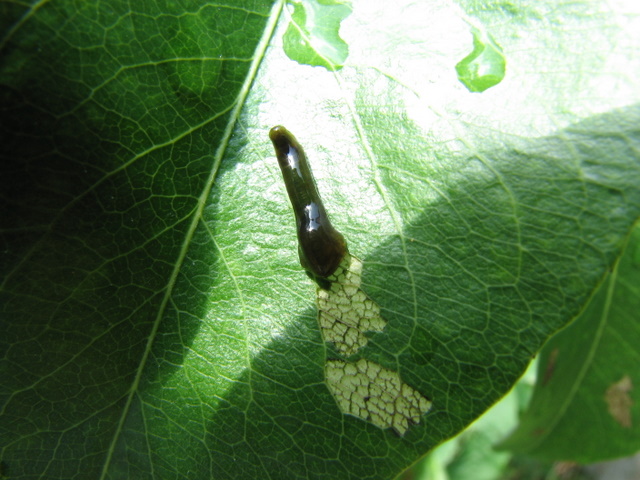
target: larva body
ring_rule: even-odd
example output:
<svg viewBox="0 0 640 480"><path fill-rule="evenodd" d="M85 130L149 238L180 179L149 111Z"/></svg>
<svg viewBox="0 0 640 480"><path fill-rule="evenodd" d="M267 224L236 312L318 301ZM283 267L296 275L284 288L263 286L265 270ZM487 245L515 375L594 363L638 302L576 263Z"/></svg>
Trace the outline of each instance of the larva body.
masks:
<svg viewBox="0 0 640 480"><path fill-rule="evenodd" d="M292 206L296 220L297 235L299 242L299 256L302 267L314 277L324 279L334 273L347 252L346 242L342 234L333 227L328 217L319 194L303 149L292 134L284 126L277 126L272 128L269 135L274 147L278 161Z"/></svg>

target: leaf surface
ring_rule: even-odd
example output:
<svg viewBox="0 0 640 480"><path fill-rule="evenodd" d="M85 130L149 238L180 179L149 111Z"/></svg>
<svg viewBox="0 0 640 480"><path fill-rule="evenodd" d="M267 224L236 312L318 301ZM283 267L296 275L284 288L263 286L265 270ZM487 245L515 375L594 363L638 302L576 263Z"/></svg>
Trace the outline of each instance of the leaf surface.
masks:
<svg viewBox="0 0 640 480"><path fill-rule="evenodd" d="M640 417L640 406L637 400L637 391L640 379L637 367L639 360L640 331L636 317L640 303L638 288L640 284L640 227L636 226L631 234L624 254L583 313L572 324L552 338L545 346L541 354L537 384L528 410L515 431L501 444L502 448L539 457L548 460L569 460L583 463L599 461L630 455L640 449L640 436L635 425Z"/></svg>
<svg viewBox="0 0 640 480"><path fill-rule="evenodd" d="M0 427L2 470L15 478L391 478L439 442L461 430L509 389L544 342L579 313L620 253L626 235L640 213L640 109L638 105L638 17L630 9L605 2L543 2L506 9L502 3L358 2L339 28L350 54L340 72L297 64L284 55L282 5L248 1L186 7L172 4L58 1L29 4L1 3L4 37L0 43L2 227L0 313L3 324ZM351 252L364 261L363 288L379 306L388 325L357 354L401 375L402 380L433 401L433 409L403 437L341 412L324 381L324 364L334 353L322 342L316 319L314 286L298 266L293 218L267 134L276 123L286 125L305 147L333 224L345 235ZM506 59L506 78L483 93L471 93L457 80L455 65L469 53L474 25L492 36Z"/></svg>

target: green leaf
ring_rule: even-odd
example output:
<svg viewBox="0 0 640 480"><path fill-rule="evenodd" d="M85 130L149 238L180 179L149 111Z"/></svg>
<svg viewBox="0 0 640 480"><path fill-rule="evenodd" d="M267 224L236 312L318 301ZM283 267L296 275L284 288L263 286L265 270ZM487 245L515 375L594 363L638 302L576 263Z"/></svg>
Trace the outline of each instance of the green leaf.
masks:
<svg viewBox="0 0 640 480"><path fill-rule="evenodd" d="M532 362L523 376L516 384L512 390L457 436L448 440L433 450L409 470L403 473L397 480L409 479L424 480L438 479L463 480L471 478L479 480L491 480L505 477L512 456L507 452L500 452L493 449L493 444L518 424L518 415L528 403L535 378L535 373Z"/></svg>
<svg viewBox="0 0 640 480"><path fill-rule="evenodd" d="M490 36L476 28L472 28L474 50L456 65L456 69L459 79L465 85L469 91L476 92L482 92L496 85L502 81L505 75L505 59L501 48Z"/></svg>
<svg viewBox="0 0 640 480"><path fill-rule="evenodd" d="M628 232L640 213L640 98L637 14L606 2L538 2L506 8L503 2L357 2L339 30L349 47L348 61L338 73L292 62L282 50L288 21L280 4L234 1L228 6L58 0L32 4L0 3L3 34L0 44L1 226L0 343L0 458L3 474L16 478L392 478L434 446L461 430L507 392L545 341L579 314L619 255ZM434 402L431 410L402 437L340 411L324 380L325 363L335 355L322 340L316 320L315 287L299 266L293 218L268 136L270 126L285 124L304 145L333 224L346 236L350 251L364 261L362 289L378 304L387 323L357 355L399 374L403 381ZM481 26L502 48L508 67L504 81L482 93L469 93L456 77L455 64L468 53L471 24Z"/></svg>
<svg viewBox="0 0 640 480"><path fill-rule="evenodd" d="M350 4L339 0L304 0L292 4L291 20L283 38L284 50L288 57L302 64L317 66L322 66L330 70L342 68L348 55L348 46L339 35L340 24L351 12Z"/></svg>
<svg viewBox="0 0 640 480"><path fill-rule="evenodd" d="M568 327L552 338L542 351L538 376L539 380L530 406L517 429L501 444L502 448L551 460L568 460L587 463L631 455L640 448L640 435L634 424L640 416L640 405L635 400L637 387L640 383L639 362L640 328L635 320L640 304L638 289L640 282L640 226L635 226L623 256L584 312Z"/></svg>

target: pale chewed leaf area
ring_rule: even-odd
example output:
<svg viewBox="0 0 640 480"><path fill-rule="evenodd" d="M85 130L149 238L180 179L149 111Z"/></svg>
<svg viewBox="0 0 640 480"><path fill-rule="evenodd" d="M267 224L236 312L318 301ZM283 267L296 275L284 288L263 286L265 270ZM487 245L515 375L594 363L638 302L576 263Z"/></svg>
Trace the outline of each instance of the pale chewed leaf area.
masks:
<svg viewBox="0 0 640 480"><path fill-rule="evenodd" d="M343 413L352 415L369 422L381 428L392 428L402 437L411 425L419 423L421 416L428 412L431 407L431 401L401 380L399 374L362 357L356 362L341 360L328 360L325 366L325 376L328 387ZM328 278L330 285L329 289L318 288L317 294L320 328L324 340L333 344L338 352L345 357L353 355L368 343L367 332L382 332L387 322L380 316L380 307L361 290L362 262L348 253L334 274Z"/></svg>
<svg viewBox="0 0 640 480"><path fill-rule="evenodd" d="M360 289L362 269L362 262L348 253L334 274L328 279L332 282L330 290L319 288L317 296L319 315L319 323L324 340L333 343L338 351L343 355L350 356L366 345L367 339L364 332L381 332L387 323L380 315L380 308Z"/></svg>
<svg viewBox="0 0 640 480"><path fill-rule="evenodd" d="M329 360L325 366L325 375L328 386L343 413L350 414L372 423L381 428L393 428L401 437L405 434L410 425L419 423L421 416L429 411L431 407L431 402L407 384L402 382L398 373L384 368L377 364L363 358L352 364L341 360Z"/></svg>

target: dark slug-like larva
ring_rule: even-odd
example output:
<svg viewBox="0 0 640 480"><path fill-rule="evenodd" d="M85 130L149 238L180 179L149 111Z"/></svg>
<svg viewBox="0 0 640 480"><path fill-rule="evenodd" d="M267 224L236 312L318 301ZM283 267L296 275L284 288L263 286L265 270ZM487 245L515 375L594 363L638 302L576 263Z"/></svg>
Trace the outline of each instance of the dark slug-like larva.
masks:
<svg viewBox="0 0 640 480"><path fill-rule="evenodd" d="M292 134L284 126L276 126L271 129L269 136L274 146L278 161L292 206L296 220L297 234L299 242L299 256L302 267L313 277L317 279L324 279L334 273L347 252L346 242L342 234L333 227L326 213L324 206L320 197L303 149Z"/></svg>

